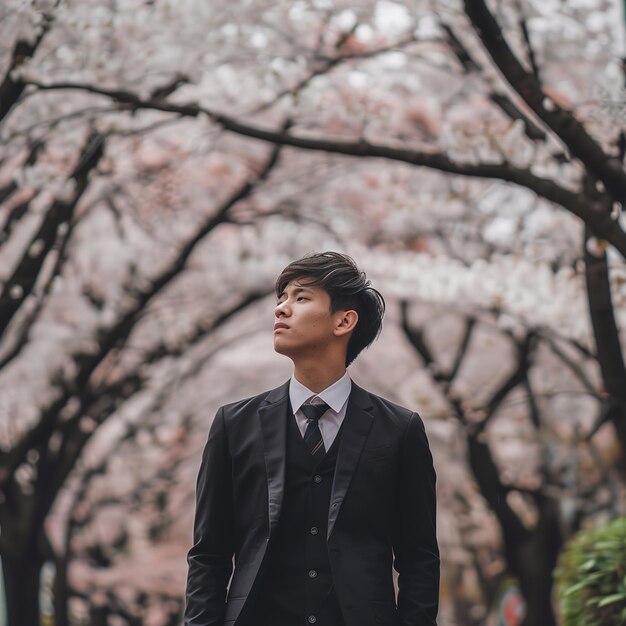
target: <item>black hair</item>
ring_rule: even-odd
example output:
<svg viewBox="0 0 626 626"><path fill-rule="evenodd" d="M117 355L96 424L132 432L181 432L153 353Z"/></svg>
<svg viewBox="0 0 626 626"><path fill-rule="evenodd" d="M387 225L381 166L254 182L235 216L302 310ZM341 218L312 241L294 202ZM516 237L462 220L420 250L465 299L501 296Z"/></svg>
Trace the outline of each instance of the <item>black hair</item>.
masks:
<svg viewBox="0 0 626 626"><path fill-rule="evenodd" d="M306 276L312 278L305 283L309 286L319 286L330 295L330 314L340 310L355 310L358 315L358 321L349 339L346 356L346 368L362 350L370 345L381 332L386 303L380 292L370 286L371 281L366 278L365 272L360 271L353 259L347 255L336 252L325 252L308 254L285 267L276 281L276 293L279 298L290 282Z"/></svg>

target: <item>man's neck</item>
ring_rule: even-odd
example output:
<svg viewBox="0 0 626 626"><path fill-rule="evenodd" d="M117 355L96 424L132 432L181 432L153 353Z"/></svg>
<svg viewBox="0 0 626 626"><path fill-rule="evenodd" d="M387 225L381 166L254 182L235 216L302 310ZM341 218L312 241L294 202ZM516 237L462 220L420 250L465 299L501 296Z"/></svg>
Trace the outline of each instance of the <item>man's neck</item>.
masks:
<svg viewBox="0 0 626 626"><path fill-rule="evenodd" d="M303 385L315 393L319 393L340 379L346 372L345 364L332 366L325 364L321 367L318 363L306 365L294 363L294 377Z"/></svg>

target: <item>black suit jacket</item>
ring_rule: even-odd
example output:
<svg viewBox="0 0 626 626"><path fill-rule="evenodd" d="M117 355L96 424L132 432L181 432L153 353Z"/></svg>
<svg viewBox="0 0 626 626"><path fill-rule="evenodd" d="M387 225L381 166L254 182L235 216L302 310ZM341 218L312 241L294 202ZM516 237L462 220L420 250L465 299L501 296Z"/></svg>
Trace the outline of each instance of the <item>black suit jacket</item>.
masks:
<svg viewBox="0 0 626 626"><path fill-rule="evenodd" d="M436 537L436 477L423 423L419 415L369 392L352 382L339 448L329 507L327 542L335 589L347 626L432 626L436 624L439 580L439 555ZM289 402L289 381L272 390L219 408L211 426L198 475L193 545L188 554L189 567L184 626L234 626L250 593L280 516L285 481L286 413ZM393 588L392 565L399 574L397 607Z"/></svg>

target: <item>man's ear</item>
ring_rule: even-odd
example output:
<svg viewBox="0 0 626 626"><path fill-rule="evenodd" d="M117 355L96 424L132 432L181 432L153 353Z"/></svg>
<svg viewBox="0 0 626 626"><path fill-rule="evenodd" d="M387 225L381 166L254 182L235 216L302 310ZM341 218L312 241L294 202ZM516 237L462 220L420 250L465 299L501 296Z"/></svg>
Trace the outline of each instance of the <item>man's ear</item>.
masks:
<svg viewBox="0 0 626 626"><path fill-rule="evenodd" d="M347 334L353 331L358 321L358 313L354 310L348 310L344 311L341 311L341 317L339 320L339 324L335 327L334 332L335 336L342 336Z"/></svg>

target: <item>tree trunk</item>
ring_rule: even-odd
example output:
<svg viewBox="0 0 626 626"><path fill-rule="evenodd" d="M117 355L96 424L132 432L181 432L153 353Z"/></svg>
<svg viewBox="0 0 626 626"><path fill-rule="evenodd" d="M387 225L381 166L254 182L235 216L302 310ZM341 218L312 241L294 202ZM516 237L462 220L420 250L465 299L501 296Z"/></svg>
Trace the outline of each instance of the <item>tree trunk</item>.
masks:
<svg viewBox="0 0 626 626"><path fill-rule="evenodd" d="M508 572L518 580L525 603L526 612L523 626L557 626L552 603L552 574L562 542L562 535L559 526L559 515L558 504L554 499L535 494L535 501L539 518L536 526L531 529L525 528L506 500L507 488L501 483L497 467L487 444L479 440L470 434L467 439L470 467L483 496L496 516L502 531L503 548Z"/></svg>
<svg viewBox="0 0 626 626"><path fill-rule="evenodd" d="M54 596L55 626L69 626L68 601L69 603L68 567L67 557L65 555L57 558L55 562L56 566L56 571L54 585Z"/></svg>
<svg viewBox="0 0 626 626"><path fill-rule="evenodd" d="M527 541L520 545L507 547L513 552L512 563L515 567L522 593L526 602L526 611L522 626L557 626L552 601L553 580L552 575L562 543L561 534L558 523L558 504L551 498L537 504L541 508L539 522Z"/></svg>
<svg viewBox="0 0 626 626"><path fill-rule="evenodd" d="M613 424L621 449L621 466L626 467L626 365L622 354L619 330L615 319L614 306L612 300L607 256L604 250L595 254L590 253L586 244L593 235L587 226L585 230L585 246L584 251L586 284L588 304L595 340L598 359L605 391L614 400L613 409L605 415Z"/></svg>
<svg viewBox="0 0 626 626"><path fill-rule="evenodd" d="M5 588L8 626L40 626L39 594L40 588L40 572L44 561L32 549L17 556L3 554L2 559L2 565Z"/></svg>

